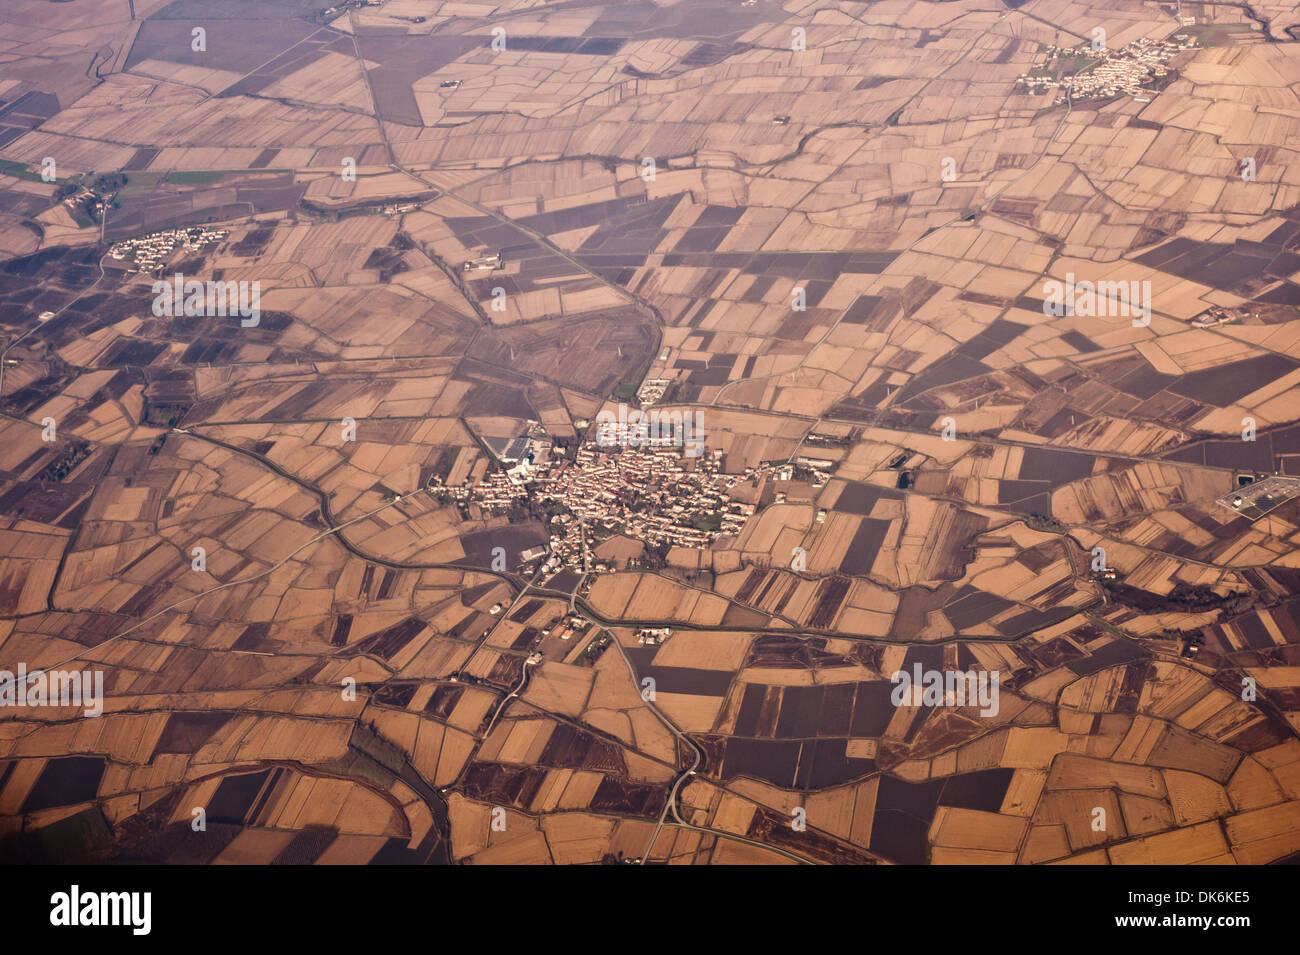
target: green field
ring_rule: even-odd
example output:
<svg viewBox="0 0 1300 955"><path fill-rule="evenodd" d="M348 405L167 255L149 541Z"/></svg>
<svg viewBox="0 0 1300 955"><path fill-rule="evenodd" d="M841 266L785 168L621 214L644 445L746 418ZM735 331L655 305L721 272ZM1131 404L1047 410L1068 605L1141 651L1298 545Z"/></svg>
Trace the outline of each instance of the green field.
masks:
<svg viewBox="0 0 1300 955"><path fill-rule="evenodd" d="M228 173L224 171L207 171L197 170L195 171L176 171L167 174L167 180L172 183L179 184L204 184L218 182Z"/></svg>
<svg viewBox="0 0 1300 955"><path fill-rule="evenodd" d="M126 178L126 183L118 194L127 195L150 192L160 183L166 174L162 173L132 171L124 174Z"/></svg>
<svg viewBox="0 0 1300 955"><path fill-rule="evenodd" d="M0 173L29 181L42 182L42 178L40 174L29 169L28 164L6 159L0 159Z"/></svg>
<svg viewBox="0 0 1300 955"><path fill-rule="evenodd" d="M175 171L165 174L167 181L176 184L209 184L217 182L229 175L257 173L271 173L280 174L292 171L287 169L256 169L252 170L201 170Z"/></svg>
<svg viewBox="0 0 1300 955"><path fill-rule="evenodd" d="M1081 54L1073 56L1062 57L1057 60L1056 72L1058 76L1071 73L1078 74L1092 69L1100 62L1101 58Z"/></svg>

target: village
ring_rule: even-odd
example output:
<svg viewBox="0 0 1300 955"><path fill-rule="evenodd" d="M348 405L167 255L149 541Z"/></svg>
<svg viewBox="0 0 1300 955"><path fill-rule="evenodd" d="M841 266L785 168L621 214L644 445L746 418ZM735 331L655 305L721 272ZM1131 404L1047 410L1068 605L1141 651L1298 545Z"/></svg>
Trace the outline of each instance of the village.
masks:
<svg viewBox="0 0 1300 955"><path fill-rule="evenodd" d="M1041 94L1053 88L1060 91L1054 102L1059 106L1071 99L1107 98L1122 95L1132 96L1137 102L1149 102L1153 89L1143 86L1150 78L1161 79L1169 74L1168 62L1177 54L1195 47L1197 40L1188 34L1180 33L1167 40L1156 41L1140 38L1121 48L1095 50L1086 43L1073 49L1048 45L1046 62L1029 73L1017 77L1016 86L1026 85L1030 93ZM1066 60L1074 60L1074 69L1066 68Z"/></svg>
<svg viewBox="0 0 1300 955"><path fill-rule="evenodd" d="M152 273L161 268L170 255L180 246L187 252L196 252L227 237L230 231L200 226L162 230L116 243L109 249L109 255L115 260L131 262L127 272Z"/></svg>
<svg viewBox="0 0 1300 955"><path fill-rule="evenodd" d="M662 554L672 547L706 549L721 536L737 534L756 505L732 499L730 492L742 481L758 479L759 471L748 468L745 475L722 474L723 452L707 448L698 457L684 456L682 448L670 445L628 446L589 442L579 445L571 457L552 454L548 441L536 436L536 428L532 437L489 443L501 466L478 481L443 489L435 476L430 486L469 515L473 508L486 515L532 511L545 516L551 538L543 573L565 567L585 573L613 570L610 561L594 558L592 551L598 542L618 534L644 543L650 551ZM790 479L791 465L774 468L774 474ZM538 547L527 554L529 560L537 560L547 552Z"/></svg>

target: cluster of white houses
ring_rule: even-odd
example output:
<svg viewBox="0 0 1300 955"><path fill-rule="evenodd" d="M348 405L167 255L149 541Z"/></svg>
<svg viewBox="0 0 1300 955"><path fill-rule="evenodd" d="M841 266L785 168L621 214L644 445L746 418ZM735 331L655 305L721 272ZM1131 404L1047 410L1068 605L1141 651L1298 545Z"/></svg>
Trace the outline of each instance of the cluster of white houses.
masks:
<svg viewBox="0 0 1300 955"><path fill-rule="evenodd" d="M1149 101L1151 91L1142 85L1149 79L1162 77L1168 74L1167 62L1178 53L1196 45L1195 39L1186 34L1178 34L1168 40L1150 40L1142 37L1119 49L1095 51L1087 44L1071 49L1048 46L1047 68L1053 71L1053 61L1071 57L1085 60L1099 57L1098 61L1078 72L1062 73L1058 76L1031 73L1018 76L1017 85L1026 85L1031 93L1042 93L1054 88L1062 91L1055 102L1063 103L1067 94L1077 98L1095 98L1128 95L1140 101Z"/></svg>
<svg viewBox="0 0 1300 955"><path fill-rule="evenodd" d="M229 234L228 230L212 229L204 227L191 227L157 231L144 236L116 242L109 250L109 255L116 260L130 260L131 266L126 270L151 273L162 267L167 258L180 246L187 252L200 251L206 246L226 238Z"/></svg>
<svg viewBox="0 0 1300 955"><path fill-rule="evenodd" d="M504 513L533 501L552 516L549 522L549 556L543 569L565 566L583 571L607 570L610 564L593 558L595 542L619 533L652 546L705 549L722 535L735 535L755 509L753 504L731 500L730 491L744 478L721 473L722 451L707 449L697 457L682 454L682 447L605 447L596 442L581 445L572 459L551 455L550 448L538 449L538 437L492 440L488 444L506 470L496 470L473 482L446 489L451 500L463 507L476 506L487 513ZM546 556L546 551L530 549L527 562Z"/></svg>

